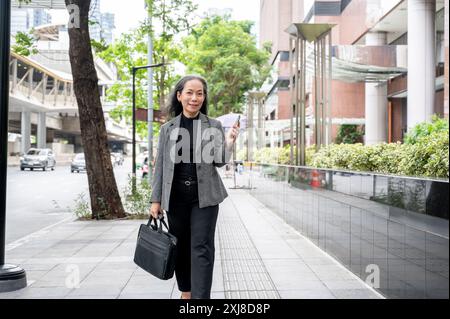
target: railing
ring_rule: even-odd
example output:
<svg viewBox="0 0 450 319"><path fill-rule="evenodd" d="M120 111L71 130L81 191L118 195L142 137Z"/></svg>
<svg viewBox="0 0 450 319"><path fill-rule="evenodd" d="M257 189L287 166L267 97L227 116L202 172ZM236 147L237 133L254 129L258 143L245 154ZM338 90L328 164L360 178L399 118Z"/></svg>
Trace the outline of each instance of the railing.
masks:
<svg viewBox="0 0 450 319"><path fill-rule="evenodd" d="M12 52L10 63L10 89L11 93L21 97L30 101L30 103L46 107L50 111L73 109L77 108L76 100L74 94L72 80L63 77L53 72L25 57L19 55Z"/></svg>
<svg viewBox="0 0 450 319"><path fill-rule="evenodd" d="M289 224L339 261L350 270L389 298L449 298L449 247L448 194L449 184L448 180L421 179L366 173L330 170L320 170L304 167L252 164L248 172L237 180L245 186L251 186L250 193L276 213Z"/></svg>

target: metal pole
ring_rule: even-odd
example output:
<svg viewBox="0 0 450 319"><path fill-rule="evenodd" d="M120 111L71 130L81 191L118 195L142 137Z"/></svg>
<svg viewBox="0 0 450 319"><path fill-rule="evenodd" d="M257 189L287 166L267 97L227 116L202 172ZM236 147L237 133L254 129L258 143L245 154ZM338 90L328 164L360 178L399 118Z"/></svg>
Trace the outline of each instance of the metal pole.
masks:
<svg viewBox="0 0 450 319"><path fill-rule="evenodd" d="M302 80L300 73L301 68L299 59L300 59L302 53L301 44L303 42L303 38L301 41L297 35L295 42L295 52L296 50L295 57L296 64L295 75L296 82L295 97L295 116L296 120L295 123L296 131L295 129L296 135L296 143L295 156L296 160L295 165L299 165L300 135L300 128L299 113L302 107L302 102L299 94L299 90L301 86Z"/></svg>
<svg viewBox="0 0 450 319"><path fill-rule="evenodd" d="M6 221L6 197L7 175L7 146L8 142L7 138L8 134L8 118L9 82L9 44L10 40L9 35L10 25L10 16L9 1L5 1L1 0L0 15L1 27L1 39L0 43L1 49L1 63L0 68L1 72L0 87L1 92L0 111L0 134L1 138L0 145L1 156L0 163L0 205L1 203L0 212L0 234L0 265L3 265L5 260L5 243Z"/></svg>
<svg viewBox="0 0 450 319"><path fill-rule="evenodd" d="M293 140L294 132L293 134L294 126L294 119L293 119L295 114L294 109L295 102L294 101L294 93L296 82L295 82L293 69L295 64L294 60L293 49L293 44L292 46L293 40L291 36L289 39L289 48L290 70L290 94L291 98L290 102L290 162L289 160L290 165L294 165L294 138ZM281 140L283 144L283 137ZM283 146L281 143L281 147Z"/></svg>
<svg viewBox="0 0 450 319"><path fill-rule="evenodd" d="M153 104L153 69L150 67L148 70L148 132L148 180L150 185L152 181L153 167L153 123L154 119ZM148 8L149 34L148 35L148 64L151 65L153 62L153 52L152 29L152 8L150 5Z"/></svg>
<svg viewBox="0 0 450 319"><path fill-rule="evenodd" d="M318 57L317 42L315 39L314 44L314 97L314 125L315 143L316 151L318 151L320 147L319 142L320 144L319 129L319 117L318 96Z"/></svg>
<svg viewBox="0 0 450 319"><path fill-rule="evenodd" d="M138 70L145 69L149 69L166 65L165 63L158 63L160 64L155 64L143 66L133 67L132 70L132 174L133 182L132 187L134 192L136 188L136 95L135 90L136 74ZM149 157L147 162L150 162L150 157ZM149 164L149 172L151 168ZM150 150L148 155L150 156Z"/></svg>
<svg viewBox="0 0 450 319"><path fill-rule="evenodd" d="M132 72L132 191L134 195L136 188L136 106L135 85L135 80L137 68L133 67Z"/></svg>
<svg viewBox="0 0 450 319"><path fill-rule="evenodd" d="M301 83L301 102L300 125L300 139L301 143L300 156L300 166L306 166L305 155L305 145L306 137L305 139L306 129L306 64L307 44L306 40L302 39L301 44L301 61L302 59L301 66L302 64L301 70L301 74L300 76L302 80Z"/></svg>
<svg viewBox="0 0 450 319"><path fill-rule="evenodd" d="M327 130L328 144L331 144L332 118L332 98L331 94L332 86L332 38L332 33L330 30L328 40L329 41L328 46L329 44L328 51L328 81L327 86L328 84L327 95L327 116L328 114Z"/></svg>
<svg viewBox="0 0 450 319"><path fill-rule="evenodd" d="M326 113L325 98L326 90L327 88L325 84L326 76L326 64L325 49L325 45L326 35L320 40L321 46L321 132L321 140L322 146L327 144L326 129Z"/></svg>
<svg viewBox="0 0 450 319"><path fill-rule="evenodd" d="M25 271L17 266L5 264L6 227L6 216L7 158L8 132L9 93L9 71L10 49L10 28L11 0L0 0L0 292L4 292L16 290L24 288L27 284Z"/></svg>

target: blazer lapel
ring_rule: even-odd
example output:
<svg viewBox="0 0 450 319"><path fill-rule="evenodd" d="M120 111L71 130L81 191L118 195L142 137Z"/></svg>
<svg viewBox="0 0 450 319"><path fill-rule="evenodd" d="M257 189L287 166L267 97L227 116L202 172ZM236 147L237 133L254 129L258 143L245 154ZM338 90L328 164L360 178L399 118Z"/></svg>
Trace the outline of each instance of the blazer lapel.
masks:
<svg viewBox="0 0 450 319"><path fill-rule="evenodd" d="M169 126L167 133L166 140L166 144L169 140L170 142L170 137L172 133L173 130L177 130L177 134L180 127L181 118L181 114L180 114L172 120L170 125ZM178 134L177 135L178 137Z"/></svg>

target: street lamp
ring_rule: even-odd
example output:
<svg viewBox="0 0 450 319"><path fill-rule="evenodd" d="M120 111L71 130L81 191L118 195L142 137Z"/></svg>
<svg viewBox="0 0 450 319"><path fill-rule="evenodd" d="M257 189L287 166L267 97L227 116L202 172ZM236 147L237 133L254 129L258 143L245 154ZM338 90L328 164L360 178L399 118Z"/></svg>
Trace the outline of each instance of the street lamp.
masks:
<svg viewBox="0 0 450 319"><path fill-rule="evenodd" d="M27 286L26 274L24 270L16 266L5 264L6 225L6 197L7 175L7 156L8 134L9 89L9 67L10 45L10 16L11 0L1 0L0 3L0 292L6 292L21 289Z"/></svg>
<svg viewBox="0 0 450 319"><path fill-rule="evenodd" d="M136 104L135 87L136 75L137 71L144 69L154 68L159 67L166 65L166 63L160 63L158 64L154 64L150 65L133 67L132 70L132 98L133 102L132 111L132 190L134 194L136 187ZM151 160L152 159L148 158L149 174L150 174L152 168L151 164ZM148 108L148 112L153 112L153 109ZM149 143L150 147L153 147L152 143L150 140ZM152 153L149 149L149 155ZM148 124L152 126L152 122Z"/></svg>

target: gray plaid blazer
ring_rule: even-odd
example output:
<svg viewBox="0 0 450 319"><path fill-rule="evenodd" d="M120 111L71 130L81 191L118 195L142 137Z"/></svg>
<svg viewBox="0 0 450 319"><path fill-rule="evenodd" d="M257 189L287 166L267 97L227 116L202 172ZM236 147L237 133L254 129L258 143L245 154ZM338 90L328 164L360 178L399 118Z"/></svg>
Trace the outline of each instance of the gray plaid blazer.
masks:
<svg viewBox="0 0 450 319"><path fill-rule="evenodd" d="M214 155L214 161L206 160L200 155L201 160L196 160L196 164L199 200L199 207L202 208L216 205L222 202L228 195L224 185L217 171L217 167L221 167L228 163L231 157L232 153L225 143L225 134L222 125L219 121L200 113L199 119L202 125L194 124L194 135L198 137L194 139L194 149L201 153L207 144L209 144L208 148ZM172 159L174 154L176 139L180 125L181 118L181 114L176 117L161 127L154 173L152 183L152 191L151 202L161 203L161 208L166 211L169 211L169 202L174 172L175 163ZM195 133L201 125L201 133L210 128L214 128L213 132L217 132L214 136L200 135ZM199 143L201 136L201 148L196 148Z"/></svg>

